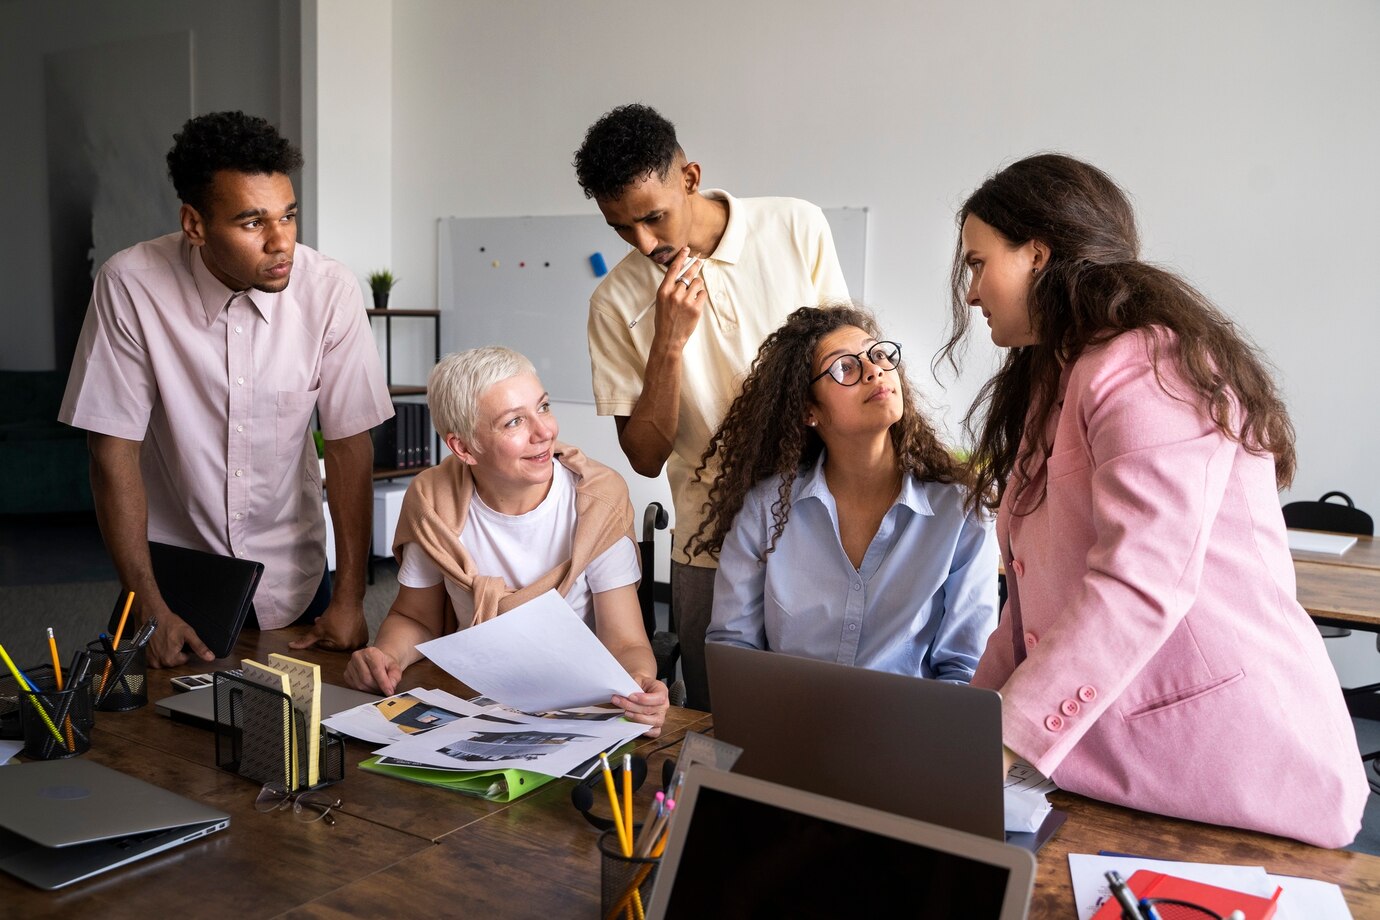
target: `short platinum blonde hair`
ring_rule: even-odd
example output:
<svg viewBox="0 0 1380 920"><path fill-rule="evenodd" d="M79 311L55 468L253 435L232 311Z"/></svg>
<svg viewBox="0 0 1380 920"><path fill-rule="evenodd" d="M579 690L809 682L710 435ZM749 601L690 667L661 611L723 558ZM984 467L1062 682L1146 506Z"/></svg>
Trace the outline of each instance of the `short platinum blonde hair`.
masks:
<svg viewBox="0 0 1380 920"><path fill-rule="evenodd" d="M524 355L503 346L485 346L447 355L432 370L428 378L428 404L434 428L442 438L453 432L468 447L473 448L479 401L486 390L498 382L525 373L536 373L534 365Z"/></svg>

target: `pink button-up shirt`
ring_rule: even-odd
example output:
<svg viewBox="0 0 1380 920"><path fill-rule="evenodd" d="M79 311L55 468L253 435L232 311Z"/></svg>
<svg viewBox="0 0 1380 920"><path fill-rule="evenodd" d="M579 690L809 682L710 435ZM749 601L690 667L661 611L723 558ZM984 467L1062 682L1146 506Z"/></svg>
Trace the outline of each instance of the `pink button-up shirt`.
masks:
<svg viewBox="0 0 1380 920"><path fill-rule="evenodd" d="M364 432L394 414L356 279L344 266L299 243L288 288L279 293L233 292L215 278L180 232L142 243L113 256L98 273L59 416L62 422L94 432L144 442L140 463L147 497L150 539L260 561L266 567L254 601L260 625L273 629L295 620L309 604L324 571L325 556L319 468L309 431L314 408L325 439L338 439Z"/></svg>

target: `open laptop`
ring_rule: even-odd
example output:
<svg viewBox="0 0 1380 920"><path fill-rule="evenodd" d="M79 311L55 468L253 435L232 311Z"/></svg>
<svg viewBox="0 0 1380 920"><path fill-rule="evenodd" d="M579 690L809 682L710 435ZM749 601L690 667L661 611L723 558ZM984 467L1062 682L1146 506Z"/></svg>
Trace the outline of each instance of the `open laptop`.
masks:
<svg viewBox="0 0 1380 920"><path fill-rule="evenodd" d="M75 759L31 762L0 767L0 869L43 889L57 889L229 827L229 815L91 761Z"/></svg>
<svg viewBox="0 0 1380 920"><path fill-rule="evenodd" d="M745 748L734 771L1020 846L1036 852L1067 817L1055 809L1035 833L1005 833L1000 696L994 691L716 643L706 645L706 659L713 701L714 737Z"/></svg>
<svg viewBox="0 0 1380 920"><path fill-rule="evenodd" d="M215 730L215 695L213 686L174 694L156 701L155 708L158 713L174 720L207 729ZM375 703L381 700L379 696L323 682L321 686L321 718L325 718L366 703Z"/></svg>
<svg viewBox="0 0 1380 920"><path fill-rule="evenodd" d="M992 840L735 773L727 773L699 764L691 767L678 804L646 915L653 920L714 917L861 917L900 914L913 917L961 917L967 920L1022 920L1028 910L1037 864L1029 851Z"/></svg>
<svg viewBox="0 0 1380 920"><path fill-rule="evenodd" d="M152 569L161 594L170 609L188 623L217 658L224 658L230 655L245 623L264 568L262 563L151 541L149 547ZM108 633L115 635L127 593L122 590L116 600L108 626Z"/></svg>

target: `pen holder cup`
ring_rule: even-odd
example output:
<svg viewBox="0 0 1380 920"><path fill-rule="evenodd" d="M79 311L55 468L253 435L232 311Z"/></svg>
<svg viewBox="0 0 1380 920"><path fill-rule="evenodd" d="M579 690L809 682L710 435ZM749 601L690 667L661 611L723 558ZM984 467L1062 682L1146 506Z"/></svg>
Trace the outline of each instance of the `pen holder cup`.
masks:
<svg viewBox="0 0 1380 920"><path fill-rule="evenodd" d="M128 711L140 708L147 704L147 662L145 648L130 643L112 651L101 640L87 644L87 650L92 657L91 686L96 711L112 712Z"/></svg>
<svg viewBox="0 0 1380 920"><path fill-rule="evenodd" d="M78 684L65 684L63 690L56 690L56 682L51 673L44 675L29 674L38 687L38 691L24 690L18 693L19 712L25 744L22 753L28 757L45 760L60 759L85 754L90 748L94 719L89 677Z"/></svg>
<svg viewBox="0 0 1380 920"><path fill-rule="evenodd" d="M20 686L8 671L0 666L0 740L17 740L24 738L20 708ZM45 664L40 666L25 668L24 673L39 686L52 685L54 671L50 665Z"/></svg>
<svg viewBox="0 0 1380 920"><path fill-rule="evenodd" d="M661 862L660 857L627 857L623 855L617 829L602 832L598 842L601 859L601 916L607 920L617 920L622 917L635 915L632 896L634 891L640 894L643 909L649 904L651 893Z"/></svg>

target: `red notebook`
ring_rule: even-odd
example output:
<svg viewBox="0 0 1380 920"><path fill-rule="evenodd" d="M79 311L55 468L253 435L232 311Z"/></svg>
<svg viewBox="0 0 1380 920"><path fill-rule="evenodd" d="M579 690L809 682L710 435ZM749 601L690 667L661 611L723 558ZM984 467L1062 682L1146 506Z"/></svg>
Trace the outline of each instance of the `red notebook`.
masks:
<svg viewBox="0 0 1380 920"><path fill-rule="evenodd" d="M1274 915L1282 889L1277 887L1272 897L1268 899L1147 870L1138 870L1126 883L1137 899L1174 899L1205 907L1226 918L1233 910L1242 910L1247 920L1270 920ZM1120 920L1122 913L1121 905L1113 898L1094 915L1093 920ZM1165 907L1159 910L1167 917L1172 915Z"/></svg>

